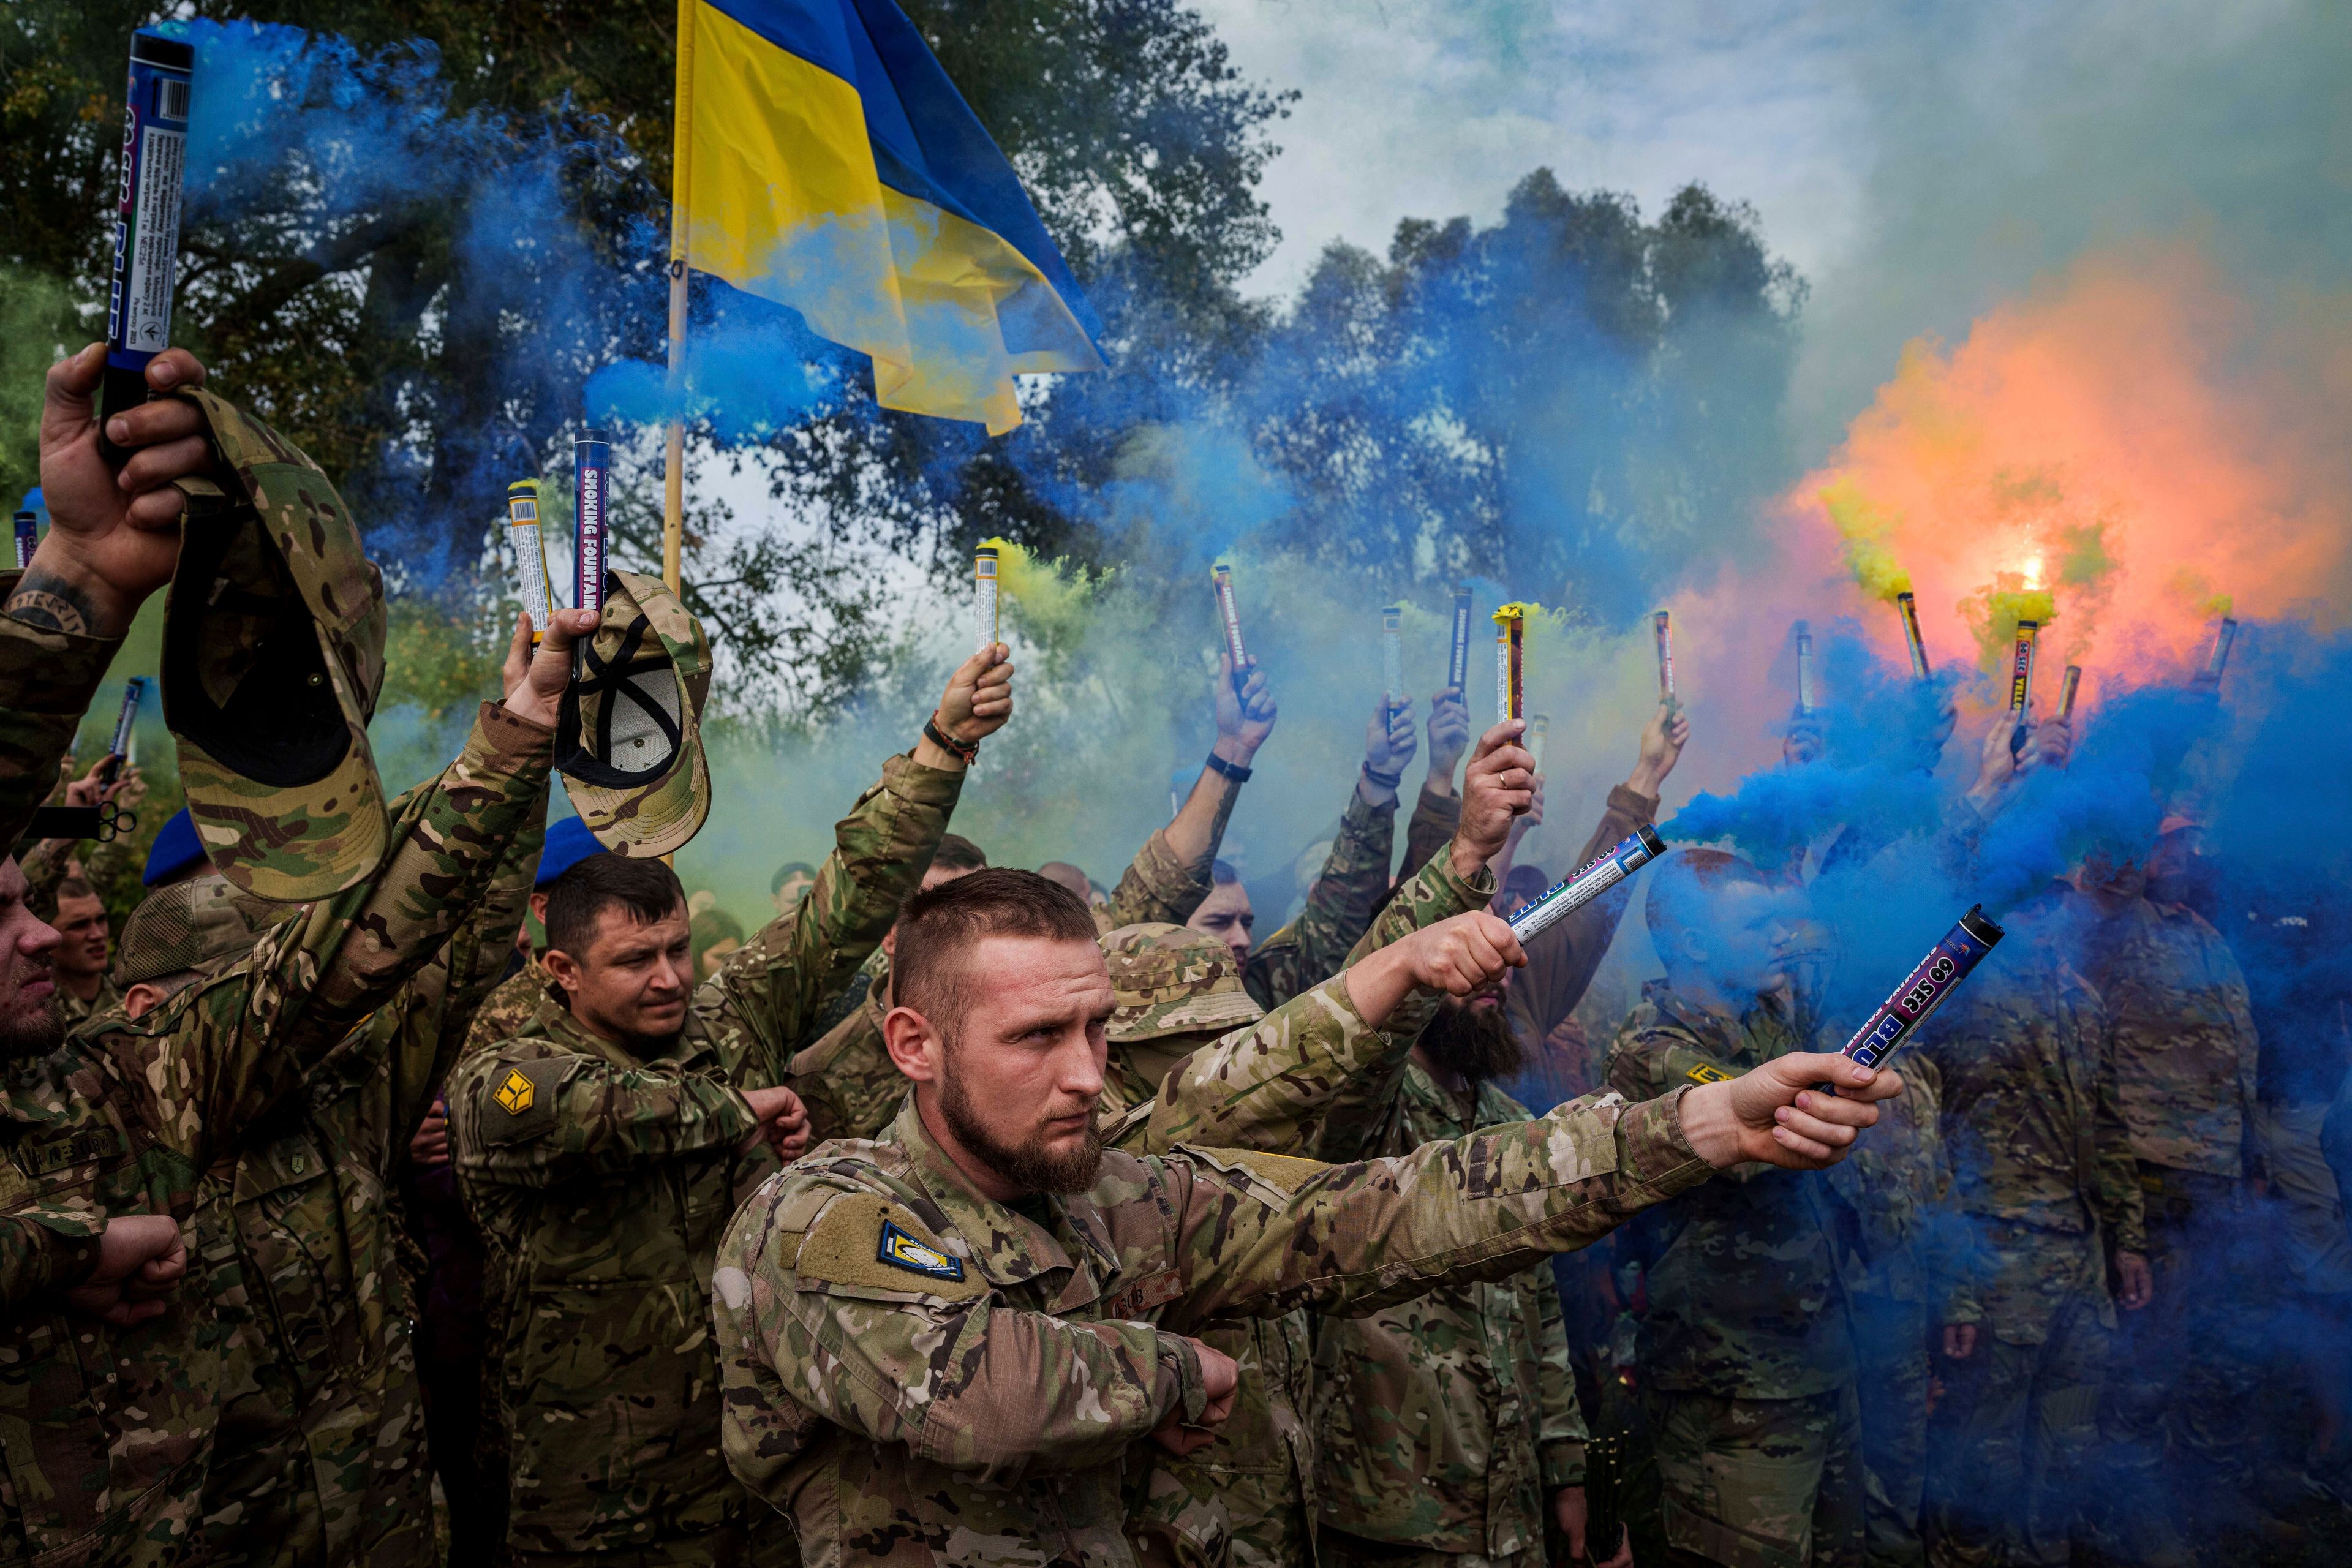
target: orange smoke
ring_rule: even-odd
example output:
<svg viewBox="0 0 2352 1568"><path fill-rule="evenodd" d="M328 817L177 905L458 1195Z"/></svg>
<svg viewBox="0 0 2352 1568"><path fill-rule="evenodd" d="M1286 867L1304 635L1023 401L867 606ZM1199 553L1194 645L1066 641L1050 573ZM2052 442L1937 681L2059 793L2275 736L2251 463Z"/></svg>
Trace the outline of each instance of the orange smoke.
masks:
<svg viewBox="0 0 2352 1568"><path fill-rule="evenodd" d="M1958 347L1915 340L1830 464L1805 477L1782 501L1801 538L1801 554L1846 562L1855 581L1853 607L1895 664L1906 658L1891 595L1907 574L1935 663L1991 667L2022 602L2046 590L2055 605L2043 658L2086 665L2098 683L2175 679L2201 651L2211 617L2306 616L2330 626L2344 618L2351 525L2335 393L2352 382L2352 314L2340 302L2300 303L2286 328L2265 324L2193 246L2089 257L2049 287L1979 319Z"/></svg>

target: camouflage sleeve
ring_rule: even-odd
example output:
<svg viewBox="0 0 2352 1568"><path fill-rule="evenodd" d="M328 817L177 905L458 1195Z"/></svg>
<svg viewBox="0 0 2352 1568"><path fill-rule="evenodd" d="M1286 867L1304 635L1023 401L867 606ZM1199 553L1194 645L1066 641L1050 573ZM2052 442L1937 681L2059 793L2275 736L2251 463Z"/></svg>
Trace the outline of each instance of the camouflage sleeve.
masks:
<svg viewBox="0 0 2352 1568"><path fill-rule="evenodd" d="M798 1172L767 1184L732 1220L713 1276L714 1325L721 1370L725 1451L731 1469L751 1489L779 1502L778 1474L824 1423L1000 1486L1035 1475L1114 1464L1174 1409L1196 1420L1206 1404L1196 1352L1183 1341L1140 1321L1076 1321L1010 1307L908 1212L885 1196L818 1173ZM929 1274L877 1261L877 1237L887 1243L894 1226L902 1250L940 1266Z"/></svg>
<svg viewBox="0 0 2352 1568"><path fill-rule="evenodd" d="M1129 924L1151 922L1183 924L1209 895L1213 855L1196 868L1185 865L1168 845L1165 829L1155 830L1122 875L1097 920L1108 930L1116 930Z"/></svg>
<svg viewBox="0 0 2352 1568"><path fill-rule="evenodd" d="M109 665L121 646L121 640L93 637L38 628L11 615L0 614L0 845L12 845L57 784L60 763ZM12 571L0 574L0 605L13 595L21 574Z"/></svg>
<svg viewBox="0 0 2352 1568"><path fill-rule="evenodd" d="M1622 884L1550 928L1528 943L1527 967L1513 976L1507 1001L1512 1023L1523 1041L1537 1047L1575 1009L1605 956L1630 900L1631 886ZM1574 864L1580 868L1654 819L1659 801L1620 784L1612 789L1603 813Z"/></svg>
<svg viewBox="0 0 2352 1568"><path fill-rule="evenodd" d="M1276 1007L1337 973L1365 932L1381 900L1388 891L1394 836L1394 801L1376 806L1364 802L1362 790L1351 784L1347 807L1328 857L1298 918L1253 952L1244 970L1244 986L1262 1007Z"/></svg>
<svg viewBox="0 0 2352 1568"><path fill-rule="evenodd" d="M896 1115L909 1085L889 1057L880 1023L884 1015L880 1001L870 994L858 1008L819 1040L794 1054L789 1065L789 1079L808 1113L810 1147L837 1138L876 1138Z"/></svg>
<svg viewBox="0 0 2352 1568"><path fill-rule="evenodd" d="M46 1205L14 1212L0 1219L0 1311L14 1313L41 1295L79 1284L97 1266L97 1238L106 1226L104 1214L85 1203L69 1205Z"/></svg>
<svg viewBox="0 0 2352 1568"><path fill-rule="evenodd" d="M880 782L862 795L850 815L836 824L836 847L819 868L814 884L794 910L771 922L727 960L719 972L698 991L692 1004L731 1076L750 1087L784 1082L791 1055L816 1014L849 983L895 921L901 904L920 884L960 794L963 773L925 767L904 754L886 762Z"/></svg>
<svg viewBox="0 0 2352 1568"><path fill-rule="evenodd" d="M519 973L496 984L471 1016L457 1059L461 1061L482 1050L495 1047L518 1035L546 997L547 978L534 963L526 964Z"/></svg>
<svg viewBox="0 0 2352 1568"><path fill-rule="evenodd" d="M2117 1251L2146 1252L2145 1199L2124 1113L2116 1061L2116 1032L2105 1005L2088 995L2086 986L2074 1005L2086 1015L2080 1026L2093 1030L2098 1041L2098 1074L2090 1141L2092 1163L2085 1198L2106 1234L2109 1247Z"/></svg>
<svg viewBox="0 0 2352 1568"><path fill-rule="evenodd" d="M1495 877L1483 864L1466 879L1454 869L1449 847L1433 855L1418 870L1400 882L1348 955L1342 969L1426 926L1487 905L1496 889ZM1436 993L1417 991L1404 999L1383 1024L1383 1031L1406 1048L1436 1010L1440 1000ZM1336 1133L1348 1118L1336 1110L1331 1124ZM1330 1145L1334 1152L1354 1152L1341 1140ZM1390 1094L1375 1092L1376 1107L1385 1107Z"/></svg>
<svg viewBox="0 0 2352 1568"><path fill-rule="evenodd" d="M1463 805L1459 793L1440 794L1432 790L1425 780L1407 825L1404 865L1411 867L1424 865L1448 845L1459 828Z"/></svg>
<svg viewBox="0 0 2352 1568"><path fill-rule="evenodd" d="M623 1068L529 1037L469 1057L452 1076L447 1090L452 1156L462 1179L470 1184L544 1188L582 1174L623 1173L714 1149L730 1148L749 1137L759 1124L743 1095L719 1078L647 1068Z"/></svg>
<svg viewBox="0 0 2352 1568"><path fill-rule="evenodd" d="M1176 1191L1177 1254L1185 1289L1170 1325L1183 1331L1223 1318L1270 1316L1301 1307L1348 1317L1423 1295L1436 1284L1499 1279L1605 1235L1633 1215L1686 1190L1715 1173L1682 1134L1679 1092L1635 1106L1609 1092L1576 1100L1537 1121L1488 1127L1459 1140L1427 1144L1404 1156L1333 1166L1285 1155L1184 1146L1166 1160Z"/></svg>
<svg viewBox="0 0 2352 1568"><path fill-rule="evenodd" d="M1584 1485L1585 1452L1590 1435L1578 1400L1559 1288L1549 1267L1540 1267L1526 1283L1536 1298L1538 1355L1537 1370L1540 1406L1538 1438L1541 1482L1547 1492Z"/></svg>
<svg viewBox="0 0 2352 1568"><path fill-rule="evenodd" d="M19 866L27 885L26 904L46 920L55 910L58 888L66 877L78 840L45 839L34 842L20 858Z"/></svg>
<svg viewBox="0 0 2352 1568"><path fill-rule="evenodd" d="M1164 1153L1182 1142L1278 1152L1323 1149L1327 1121L1340 1093L1365 1079L1378 1079L1363 1095L1383 1106L1391 1099L1410 1046L1369 1026L1349 997L1344 973L1326 981L1254 1024L1233 1032L1192 1054L1163 1080L1139 1140L1120 1145L1134 1152Z"/></svg>
<svg viewBox="0 0 2352 1568"><path fill-rule="evenodd" d="M309 905L266 933L246 966L193 994L187 1005L156 1010L155 1027L118 1030L155 1090L163 1141L181 1152L205 1154L209 1129L219 1134L253 1123L428 961L480 899L489 879L546 791L553 731L485 702L462 753L430 786L413 792L407 812L393 823L390 852L376 876L342 894Z"/></svg>

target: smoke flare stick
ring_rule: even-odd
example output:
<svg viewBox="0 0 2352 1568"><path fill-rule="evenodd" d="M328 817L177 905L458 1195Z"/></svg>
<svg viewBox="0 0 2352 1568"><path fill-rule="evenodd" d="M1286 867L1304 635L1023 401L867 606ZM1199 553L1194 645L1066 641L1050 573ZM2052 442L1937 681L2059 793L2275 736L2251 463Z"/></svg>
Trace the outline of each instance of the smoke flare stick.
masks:
<svg viewBox="0 0 2352 1568"><path fill-rule="evenodd" d="M1498 721L1524 718L1525 632L1526 604L1513 603L1499 606L1492 615L1497 628L1496 646L1497 714Z"/></svg>
<svg viewBox="0 0 2352 1568"><path fill-rule="evenodd" d="M1795 643L1797 665L1797 687L1796 713L1799 718L1810 717L1814 712L1813 673L1813 640L1807 622L1800 621L1795 624Z"/></svg>
<svg viewBox="0 0 2352 1568"><path fill-rule="evenodd" d="M2074 710L2083 671L2081 666L2070 664L2065 667L2063 678L2058 716L2063 720L2070 720Z"/></svg>
<svg viewBox="0 0 2352 1568"><path fill-rule="evenodd" d="M2238 621L2224 616L2219 619L2214 628L2213 640L2201 672L2201 679L2208 684L2218 687L2225 670L2238 630Z"/></svg>
<svg viewBox="0 0 2352 1568"><path fill-rule="evenodd" d="M1229 563L1218 562L1213 566L1213 584L1236 691L1246 679L1246 656L1235 604L1232 570Z"/></svg>
<svg viewBox="0 0 2352 1568"><path fill-rule="evenodd" d="M122 703L107 756L100 765L100 779L102 784L111 784L119 775L121 767L131 755L135 724L146 681L145 677L131 677L126 683Z"/></svg>
<svg viewBox="0 0 2352 1568"><path fill-rule="evenodd" d="M21 571L29 567L37 548L38 513L24 509L14 513L14 531L16 568Z"/></svg>
<svg viewBox="0 0 2352 1568"><path fill-rule="evenodd" d="M1654 614L1654 630L1658 659L1661 703L1671 711L1677 706L1675 678L1670 611L1659 610Z"/></svg>
<svg viewBox="0 0 2352 1568"><path fill-rule="evenodd" d="M1402 605L1391 605L1382 609L1381 649L1385 700L1391 710L1401 705L1403 695L1402 635Z"/></svg>
<svg viewBox="0 0 2352 1568"><path fill-rule="evenodd" d="M1883 1067L1955 991L2005 933L2001 928L1984 916L1980 906L1972 906L1849 1041L1841 1053L1863 1066L1874 1068Z"/></svg>
<svg viewBox="0 0 2352 1568"><path fill-rule="evenodd" d="M103 434L111 416L147 401L146 367L170 342L194 53L190 44L141 29L131 35L109 302L109 329L101 392L100 442L104 459L118 468L130 456Z"/></svg>
<svg viewBox="0 0 2352 1568"><path fill-rule="evenodd" d="M519 599L523 609L532 619L531 643L537 647L551 618L553 605L539 507L539 485L534 479L510 482L508 490L509 540L515 554Z"/></svg>
<svg viewBox="0 0 2352 1568"><path fill-rule="evenodd" d="M1466 699L1472 619L1472 592L1466 584L1456 588L1454 595L1452 634L1448 668L1448 686Z"/></svg>
<svg viewBox="0 0 2352 1568"><path fill-rule="evenodd" d="M1915 679L1925 681L1930 679L1931 671L1919 623L1915 595L1906 591L1896 594L1896 606L1904 627Z"/></svg>
<svg viewBox="0 0 2352 1568"><path fill-rule="evenodd" d="M1509 924L1522 944L1622 882L1664 852L1664 844L1654 828L1644 825L1618 845L1551 888L1510 918Z"/></svg>
<svg viewBox="0 0 2352 1568"><path fill-rule="evenodd" d="M590 429L574 440L574 608L601 612L604 605L608 549L610 443L604 433Z"/></svg>
<svg viewBox="0 0 2352 1568"><path fill-rule="evenodd" d="M2021 750L2026 739L2039 623L2032 620L2020 620L2017 625L2012 660L2009 706L2013 724L2011 747L2013 755Z"/></svg>
<svg viewBox="0 0 2352 1568"><path fill-rule="evenodd" d="M976 548L974 561L973 634L976 651L992 647L1001 639L1000 547L984 542Z"/></svg>

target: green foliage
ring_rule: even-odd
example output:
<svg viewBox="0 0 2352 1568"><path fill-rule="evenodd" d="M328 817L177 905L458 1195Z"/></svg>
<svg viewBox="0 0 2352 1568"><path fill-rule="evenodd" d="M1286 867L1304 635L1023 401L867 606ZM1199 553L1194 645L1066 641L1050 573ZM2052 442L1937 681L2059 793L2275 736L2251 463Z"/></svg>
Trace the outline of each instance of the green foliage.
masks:
<svg viewBox="0 0 2352 1568"><path fill-rule="evenodd" d="M18 498L39 482L37 437L44 374L61 351L69 313L65 289L55 279L21 268L0 266L0 497L12 510Z"/></svg>

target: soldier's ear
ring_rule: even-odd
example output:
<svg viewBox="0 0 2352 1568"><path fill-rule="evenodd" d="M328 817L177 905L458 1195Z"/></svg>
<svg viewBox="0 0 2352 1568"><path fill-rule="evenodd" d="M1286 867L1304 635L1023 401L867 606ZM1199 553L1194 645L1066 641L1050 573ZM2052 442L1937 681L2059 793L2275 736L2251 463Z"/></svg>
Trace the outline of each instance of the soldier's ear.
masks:
<svg viewBox="0 0 2352 1568"><path fill-rule="evenodd" d="M573 956L559 949L550 948L541 955L541 963L551 980L576 996L583 972L582 966Z"/></svg>
<svg viewBox="0 0 2352 1568"><path fill-rule="evenodd" d="M894 1065L910 1082L922 1083L935 1081L940 1076L943 1047L936 1030L925 1016L909 1006L893 1006L881 1021L885 1042Z"/></svg>

